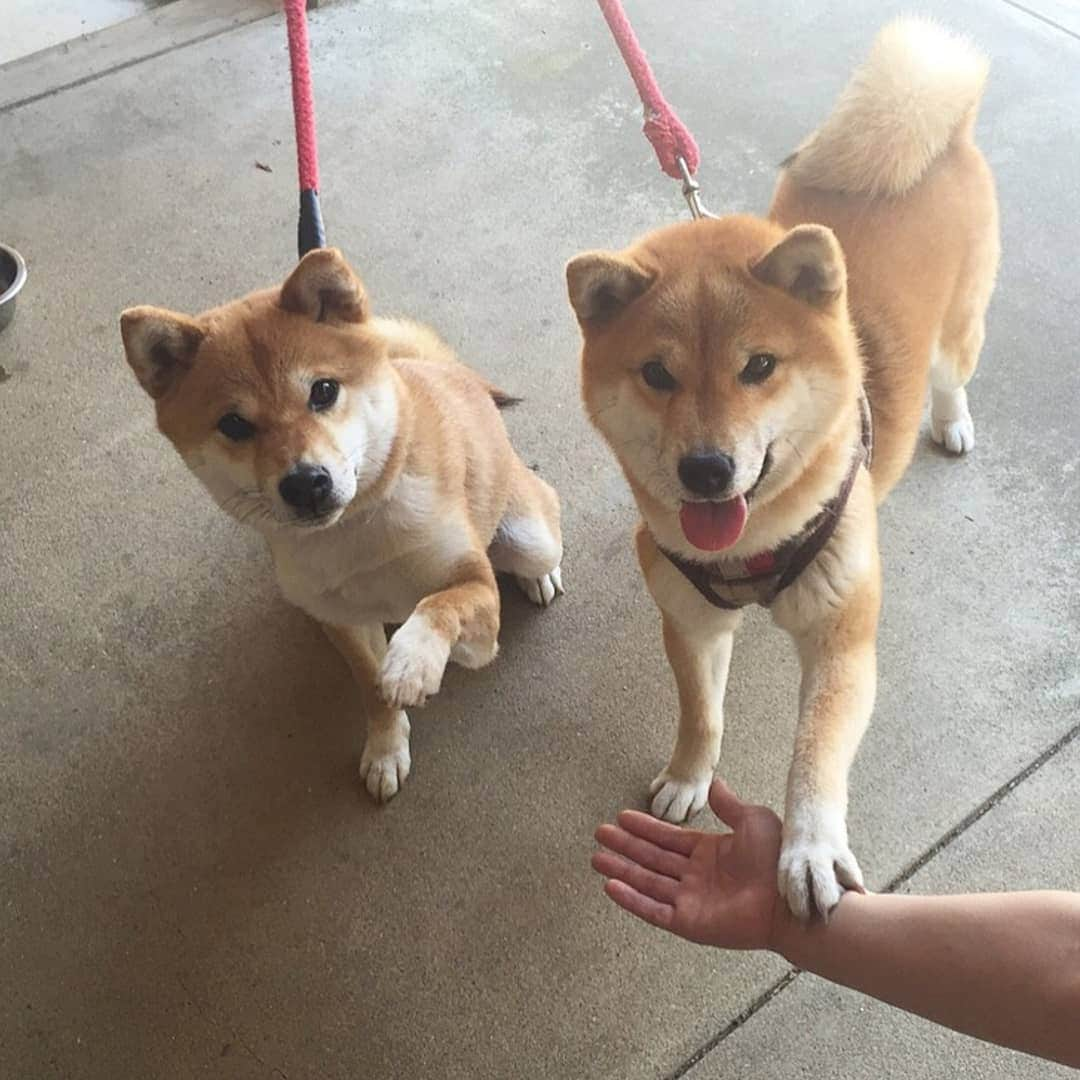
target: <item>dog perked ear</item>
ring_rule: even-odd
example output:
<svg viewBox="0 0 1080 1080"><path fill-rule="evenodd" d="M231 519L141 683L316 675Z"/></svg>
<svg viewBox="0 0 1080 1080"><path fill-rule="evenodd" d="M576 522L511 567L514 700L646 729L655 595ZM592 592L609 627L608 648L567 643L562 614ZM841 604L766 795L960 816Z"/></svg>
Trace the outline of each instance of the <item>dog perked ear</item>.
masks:
<svg viewBox="0 0 1080 1080"><path fill-rule="evenodd" d="M315 321L334 324L361 323L368 317L367 299L362 284L338 249L324 248L308 252L282 286L279 304L284 310L308 316Z"/></svg>
<svg viewBox="0 0 1080 1080"><path fill-rule="evenodd" d="M566 274L570 301L581 324L599 324L611 319L644 293L652 283L654 277L628 258L612 252L593 251L581 254L567 263Z"/></svg>
<svg viewBox="0 0 1080 1080"><path fill-rule="evenodd" d="M830 229L819 225L800 225L788 232L785 237L766 254L750 266L750 273L763 283L783 289L794 297L816 307L822 307L837 301L843 294L846 276L843 254L837 239Z"/></svg>
<svg viewBox="0 0 1080 1080"><path fill-rule="evenodd" d="M195 320L180 314L149 306L141 306L125 310L121 315L121 330L127 361L146 392L154 399L162 397L192 365L205 331Z"/></svg>

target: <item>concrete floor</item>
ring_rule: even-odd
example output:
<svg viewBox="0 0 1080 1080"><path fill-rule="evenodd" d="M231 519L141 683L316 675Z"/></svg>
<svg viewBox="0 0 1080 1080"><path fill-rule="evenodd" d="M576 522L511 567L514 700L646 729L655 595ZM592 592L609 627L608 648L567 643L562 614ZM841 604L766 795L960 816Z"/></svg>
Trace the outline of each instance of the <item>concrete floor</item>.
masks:
<svg viewBox="0 0 1080 1080"><path fill-rule="evenodd" d="M106 28L139 14L163 0L7 0L4 7L4 33L0 41L0 64L4 63Z"/></svg>
<svg viewBox="0 0 1080 1080"><path fill-rule="evenodd" d="M150 409L122 361L116 314L136 301L196 310L285 275L294 257L293 155L283 25L271 17L0 113L0 232L26 255L32 275L14 325L0 337L0 529L0 971L0 1076L16 1078L533 1078L1044 1077L1066 1072L954 1036L801 975L744 1022L739 1020L788 969L778 958L695 949L635 924L606 904L588 864L594 825L640 799L671 744L675 696L630 551L631 501L612 461L583 419L576 391L576 331L563 295L561 263L580 248L617 244L682 212L677 188L656 171L627 79L594 6L523 2L513 12L457 1L330 4L312 17L327 231L363 272L376 306L434 322L474 365L528 400L509 420L519 448L564 494L569 596L542 615L508 593L501 660L481 673L452 672L438 698L414 718L414 772L401 798L379 811L355 778L362 731L348 675L315 626L277 597L259 541L219 514L154 429ZM1078 345L1072 268L1080 235L1080 44L1063 30L1000 0L921 4L975 35L995 58L979 136L1001 185L1005 258L983 363L971 393L980 443L967 461L946 460L924 440L909 475L881 513L886 581L879 706L853 775L851 838L872 886L925 891L1080 885L1080 724ZM778 160L819 120L880 22L906 2L730 5L684 0L679 20L661 3L630 5L668 94L702 143L704 196L714 210L764 207ZM723 774L747 797L779 804L794 722L796 667L788 645L759 614L748 621L733 667Z"/></svg>

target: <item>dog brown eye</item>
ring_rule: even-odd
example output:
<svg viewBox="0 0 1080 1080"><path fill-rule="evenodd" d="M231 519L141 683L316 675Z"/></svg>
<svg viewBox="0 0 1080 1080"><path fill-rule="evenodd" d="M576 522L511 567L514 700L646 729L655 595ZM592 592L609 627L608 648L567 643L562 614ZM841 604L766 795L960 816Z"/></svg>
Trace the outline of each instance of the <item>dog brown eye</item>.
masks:
<svg viewBox="0 0 1080 1080"><path fill-rule="evenodd" d="M776 365L776 358L773 354L765 353L751 355L739 377L744 384L754 384L763 382L771 375Z"/></svg>
<svg viewBox="0 0 1080 1080"><path fill-rule="evenodd" d="M675 379L659 360L654 359L646 362L641 369L642 376L646 384L653 389L661 391L673 391L678 385Z"/></svg>
<svg viewBox="0 0 1080 1080"><path fill-rule="evenodd" d="M328 408L334 404L337 399L339 391L339 385L336 381L328 379L320 379L313 384L309 396L309 407L317 412Z"/></svg>
<svg viewBox="0 0 1080 1080"><path fill-rule="evenodd" d="M255 433L255 426L236 413L230 413L221 417L217 425L218 430L232 441L244 441L253 437Z"/></svg>

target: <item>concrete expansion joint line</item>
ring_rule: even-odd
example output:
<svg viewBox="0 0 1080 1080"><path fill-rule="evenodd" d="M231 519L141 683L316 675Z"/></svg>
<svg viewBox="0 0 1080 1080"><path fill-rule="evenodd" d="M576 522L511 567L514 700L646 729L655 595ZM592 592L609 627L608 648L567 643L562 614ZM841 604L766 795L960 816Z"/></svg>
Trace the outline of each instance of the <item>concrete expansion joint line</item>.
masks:
<svg viewBox="0 0 1080 1080"><path fill-rule="evenodd" d="M279 14L278 10L269 10L264 14L250 20L237 22L227 26L215 29L205 34L180 41L167 47L117 63L74 80L10 102L0 106L0 116L17 109L88 84L138 65L247 27ZM0 65L1 70L8 65ZM17 60L10 63L21 62Z"/></svg>
<svg viewBox="0 0 1080 1080"><path fill-rule="evenodd" d="M1080 41L1080 34L1073 30L1036 10L1028 7L1016 0L1003 0L1004 3L1016 9L1066 35Z"/></svg>
<svg viewBox="0 0 1080 1080"><path fill-rule="evenodd" d="M178 984L193 1007L201 1018L209 1025L224 1031L232 1041L237 1044L262 1068L271 1070L273 1075L288 1080L287 1074L279 1068L271 1065L258 1055L238 1029L223 1019L216 1019L209 1011L197 998L181 974L176 972L175 977Z"/></svg>
<svg viewBox="0 0 1080 1080"><path fill-rule="evenodd" d="M191 38L154 52L128 60L89 75L9 103L0 107L0 115L74 88L81 86L134 66L226 34L279 14L275 9L260 17L221 28L204 35ZM1080 40L1080 34L1064 25L1016 0L1001 0L1007 5L1076 40Z"/></svg>
<svg viewBox="0 0 1080 1080"><path fill-rule="evenodd" d="M892 893L909 880L1046 764L1080 737L1079 722L978 805L912 862L889 881L880 892ZM670 1074L664 1080L679 1080L731 1035L791 985L802 973L800 969L792 967L764 991L718 1032L703 1044Z"/></svg>
<svg viewBox="0 0 1080 1080"><path fill-rule="evenodd" d="M1047 748L1019 772L1003 784L946 833L933 845L892 879L882 891L890 894L904 884L941 852L947 848L960 836L1007 797L1013 791L1080 736L1080 722Z"/></svg>

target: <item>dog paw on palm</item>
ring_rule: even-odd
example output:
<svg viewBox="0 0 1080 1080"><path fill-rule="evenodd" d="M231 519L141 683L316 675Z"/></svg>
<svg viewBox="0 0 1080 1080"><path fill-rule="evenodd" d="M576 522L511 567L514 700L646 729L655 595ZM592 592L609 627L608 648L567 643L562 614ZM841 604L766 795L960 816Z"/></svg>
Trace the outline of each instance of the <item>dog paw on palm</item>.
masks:
<svg viewBox="0 0 1080 1080"><path fill-rule="evenodd" d="M429 697L439 690L450 654L450 647L443 636L438 633L424 614L418 612L411 615L392 637L380 669L378 687L380 696L388 705L398 708L423 705Z"/></svg>
<svg viewBox="0 0 1080 1080"><path fill-rule="evenodd" d="M817 810L798 809L785 823L778 867L778 888L793 914L804 923L817 916L825 920L847 890L865 892L861 869L849 846L843 812L830 808Z"/></svg>

